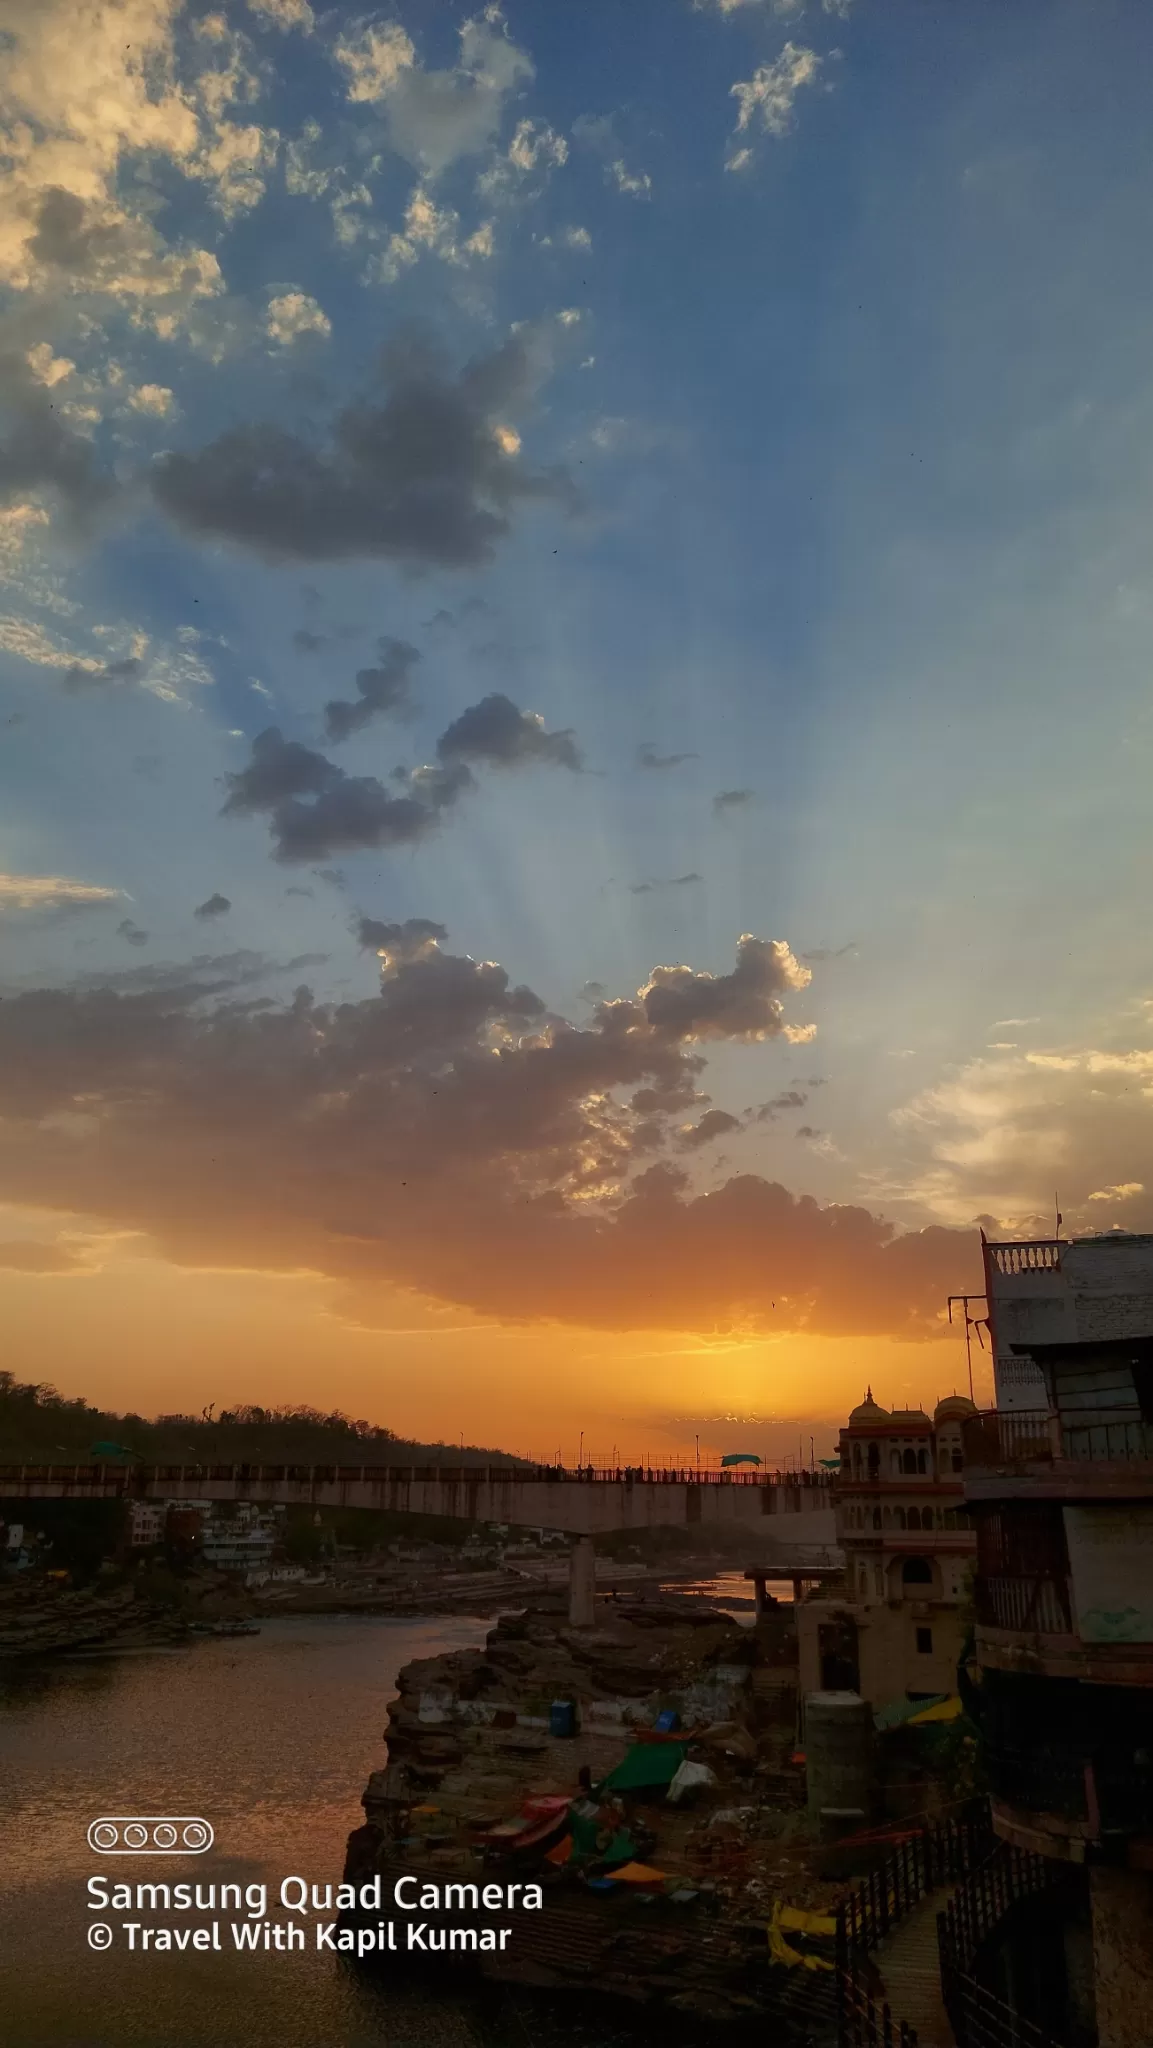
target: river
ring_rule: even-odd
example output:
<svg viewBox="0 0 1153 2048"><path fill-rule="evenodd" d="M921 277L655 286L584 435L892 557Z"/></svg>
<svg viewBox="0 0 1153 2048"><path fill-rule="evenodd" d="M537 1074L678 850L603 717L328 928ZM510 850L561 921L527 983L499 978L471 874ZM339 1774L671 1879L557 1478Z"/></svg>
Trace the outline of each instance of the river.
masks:
<svg viewBox="0 0 1153 2048"><path fill-rule="evenodd" d="M433 1976L369 1978L333 1955L302 1953L131 1954L117 1931L122 1915L110 1911L115 1945L103 1955L88 1948L88 1877L266 1882L272 1902L290 1873L320 1884L340 1881L347 1832L361 1821L360 1796L370 1771L384 1764L382 1736L397 1671L414 1659L483 1643L489 1622L472 1616L422 1620L335 1616L287 1618L264 1623L259 1637L205 1640L188 1648L56 1661L8 1671L0 1683L0 2031L13 2048L469 2048L549 2048L631 2041L633 2031L577 2005L567 2010L518 1992L471 1992ZM201 1859L103 1858L88 1850L86 1828L99 1814L166 1813L205 1815L215 1827L216 1847Z"/></svg>

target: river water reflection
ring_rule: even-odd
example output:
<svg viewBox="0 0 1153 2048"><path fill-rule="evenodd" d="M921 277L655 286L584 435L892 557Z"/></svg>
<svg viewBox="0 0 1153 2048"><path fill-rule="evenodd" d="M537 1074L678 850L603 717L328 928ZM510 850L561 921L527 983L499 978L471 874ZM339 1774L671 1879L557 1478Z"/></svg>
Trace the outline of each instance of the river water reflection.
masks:
<svg viewBox="0 0 1153 2048"><path fill-rule="evenodd" d="M304 1953L128 1954L118 1929L122 1918L164 1918L90 1911L87 1878L265 1883L277 1919L279 1883L291 1873L319 1885L340 1880L347 1834L362 1818L359 1800L369 1773L384 1763L382 1736L398 1671L414 1659L483 1644L490 1623L474 1616L418 1620L339 1616L287 1618L264 1623L259 1637L205 1640L188 1648L49 1662L0 1677L0 2040L14 2048L633 2048L645 2026L589 2004L497 1989L469 1990L453 1977L365 1974L314 1948L313 1916L304 1921ZM96 1815L203 1814L216 1829L214 1850L197 1859L104 1858L88 1850L85 1830ZM658 2031L665 2048L701 2048L696 2026L678 2029L666 2018ZM105 1917L114 1928L114 1947L102 1955L87 1947L89 1924ZM747 1597L744 1581L729 1573L706 1583L713 1598Z"/></svg>
<svg viewBox="0 0 1153 2048"><path fill-rule="evenodd" d="M359 1799L369 1772L384 1762L381 1737L397 1671L414 1658L482 1643L489 1623L476 1617L394 1621L382 1618L308 1617L268 1622L258 1638L204 1641L189 1649L47 1664L0 1685L0 2036L14 2048L294 2048L470 2048L493 2038L474 2001L441 1983L369 1981L335 1957L315 1954L310 1919L305 1953L169 1955L93 1954L88 1947L87 1877L267 1882L272 1900L290 1872L319 1883L339 1881L347 1833L361 1818ZM193 1860L99 1858L87 1849L84 1831L96 1814L203 1813L215 1827L216 1848Z"/></svg>

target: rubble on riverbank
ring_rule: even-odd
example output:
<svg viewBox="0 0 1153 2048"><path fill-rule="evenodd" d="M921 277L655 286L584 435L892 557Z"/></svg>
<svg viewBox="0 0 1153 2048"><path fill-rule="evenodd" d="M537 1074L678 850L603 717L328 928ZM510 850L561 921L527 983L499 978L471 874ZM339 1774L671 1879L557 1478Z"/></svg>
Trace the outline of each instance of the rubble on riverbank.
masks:
<svg viewBox="0 0 1153 2048"><path fill-rule="evenodd" d="M499 1619L481 1651L455 1652L409 1665L400 1675L386 1733L388 1764L372 1774L364 1795L365 1825L350 1836L345 1876L355 1884L379 1874L387 1890L405 1871L445 1881L479 1882L500 1873L531 1877L543 1886L543 1910L503 1917L512 1930L504 1953L477 1959L486 1976L551 1988L593 1987L662 2010L729 2019L766 2015L815 2040L827 2032L832 2010L831 1943L769 1936L776 1906L818 1915L824 1930L842 1888L821 1879L804 1809L803 1774L794 1761L796 1700L795 1635L788 1607L745 1629L701 1601L667 1595L599 1603L594 1629L571 1629L558 1601Z"/></svg>

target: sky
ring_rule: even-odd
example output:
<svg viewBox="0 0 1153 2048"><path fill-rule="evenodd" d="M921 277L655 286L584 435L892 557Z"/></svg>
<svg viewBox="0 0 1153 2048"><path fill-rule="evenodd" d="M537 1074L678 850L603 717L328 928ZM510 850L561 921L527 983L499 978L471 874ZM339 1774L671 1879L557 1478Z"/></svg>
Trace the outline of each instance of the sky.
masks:
<svg viewBox="0 0 1153 2048"><path fill-rule="evenodd" d="M1153 17L1139 0L513 0L472 13L418 0L379 13L296 0L0 0L0 1309L10 1370L143 1413L307 1399L425 1438L657 1459L695 1445L809 1457L863 1392L902 1406L967 1387L965 1348L945 1297L980 1285L979 1233L1071 1231L1153 1228L1153 965L1149 955L1153 432L1153 140L1146 109ZM975 1393L991 1398L988 1353L974 1346Z"/></svg>

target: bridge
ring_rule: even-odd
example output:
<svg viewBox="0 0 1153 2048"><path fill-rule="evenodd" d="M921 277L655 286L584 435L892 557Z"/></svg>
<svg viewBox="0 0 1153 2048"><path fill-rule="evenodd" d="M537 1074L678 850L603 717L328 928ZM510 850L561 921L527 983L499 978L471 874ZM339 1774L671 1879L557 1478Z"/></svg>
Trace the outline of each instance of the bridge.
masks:
<svg viewBox="0 0 1153 2048"><path fill-rule="evenodd" d="M38 1500L152 1500L368 1509L556 1530L575 1538L570 1554L570 1611L574 1626L592 1624L595 1534L673 1526L700 1527L702 1534L739 1530L754 1534L761 1561L787 1575L793 1565L837 1562L830 1475L628 1467L492 1466L156 1465L63 1464L0 1466L0 1508Z"/></svg>

